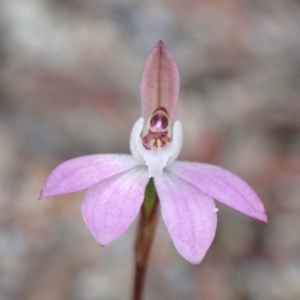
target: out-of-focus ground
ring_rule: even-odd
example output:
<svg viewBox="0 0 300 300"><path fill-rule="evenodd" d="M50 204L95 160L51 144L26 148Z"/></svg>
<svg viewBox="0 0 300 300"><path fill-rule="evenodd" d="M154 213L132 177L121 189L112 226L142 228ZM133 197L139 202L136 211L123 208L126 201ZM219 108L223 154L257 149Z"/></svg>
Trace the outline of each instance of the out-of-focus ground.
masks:
<svg viewBox="0 0 300 300"><path fill-rule="evenodd" d="M242 176L257 192L263 200L269 216L269 224L264 224L219 204L219 221L217 235L206 257L199 266L192 266L176 252L164 225L160 223L152 254L145 299L187 300L300 300L300 2L289 0L167 0L163 1L113 0L1 0L0 5L0 300L108 300L129 299L132 282L132 259L136 222L121 238L105 248L100 248L82 221L80 207L84 192L37 201L41 186L53 168L66 159L93 153L129 153L128 141L132 125L140 115L139 87L143 65L148 54L158 40L163 39L178 62L181 78L180 112L178 117L184 125L184 144L180 159L218 164Z"/></svg>

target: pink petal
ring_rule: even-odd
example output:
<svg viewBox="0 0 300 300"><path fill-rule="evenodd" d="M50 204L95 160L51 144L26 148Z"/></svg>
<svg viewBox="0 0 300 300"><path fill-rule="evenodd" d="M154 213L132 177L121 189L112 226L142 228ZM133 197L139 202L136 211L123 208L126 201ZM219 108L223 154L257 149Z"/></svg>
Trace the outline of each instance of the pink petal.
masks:
<svg viewBox="0 0 300 300"><path fill-rule="evenodd" d="M61 164L53 170L47 179L44 185L39 198L40 199L51 196L66 194L84 189L91 186L99 181L111 176L127 170L137 165L136 161L131 155L106 154L101 155L94 155L84 156L69 160Z"/></svg>
<svg viewBox="0 0 300 300"><path fill-rule="evenodd" d="M214 201L207 195L190 183L180 178L173 174L164 172L162 176L155 179L155 184L161 204L162 216L176 248L183 257L193 264L200 263L214 239L217 223Z"/></svg>
<svg viewBox="0 0 300 300"><path fill-rule="evenodd" d="M162 106L166 108L173 121L174 121L177 113L179 89L179 75L177 65L173 57L162 41L159 41L148 57L144 67L141 86L142 115L145 120L159 107Z"/></svg>
<svg viewBox="0 0 300 300"><path fill-rule="evenodd" d="M264 206L262 202L250 186L240 178L232 173L217 166L208 164L181 162L174 162L169 169L178 176L190 182L207 194L217 200L241 212L259 220L267 222L267 218Z"/></svg>
<svg viewBox="0 0 300 300"><path fill-rule="evenodd" d="M146 168L141 167L137 167L132 170L108 178L100 182L89 189L82 205L82 214L85 222L99 244L103 246L118 238L130 225L137 215L143 202L145 189L149 179L148 177Z"/></svg>

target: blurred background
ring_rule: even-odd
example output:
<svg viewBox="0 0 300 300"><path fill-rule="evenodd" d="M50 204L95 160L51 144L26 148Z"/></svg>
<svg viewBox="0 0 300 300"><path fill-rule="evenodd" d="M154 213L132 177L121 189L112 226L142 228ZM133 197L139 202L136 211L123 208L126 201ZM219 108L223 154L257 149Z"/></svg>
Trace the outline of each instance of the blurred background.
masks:
<svg viewBox="0 0 300 300"><path fill-rule="evenodd" d="M219 221L217 235L206 257L200 265L192 266L176 252L164 225L160 222L154 244L146 286L146 300L162 299L171 300L300 300L300 2L295 0L157 0L149 1L127 0L1 0L0 5L0 300L109 300L130 299L133 271L133 250L136 222L121 238L104 248L99 247L84 224L80 212L84 192L37 201L42 184L53 168L63 161L77 156L98 153L129 153L128 145L131 128L140 115L140 101L139 88L143 65L147 56L158 40L162 39L177 60L181 77L180 112L178 117L184 125L184 143L180 159L218 164L236 173L247 181L262 198L269 216L269 224L264 224L217 203Z"/></svg>

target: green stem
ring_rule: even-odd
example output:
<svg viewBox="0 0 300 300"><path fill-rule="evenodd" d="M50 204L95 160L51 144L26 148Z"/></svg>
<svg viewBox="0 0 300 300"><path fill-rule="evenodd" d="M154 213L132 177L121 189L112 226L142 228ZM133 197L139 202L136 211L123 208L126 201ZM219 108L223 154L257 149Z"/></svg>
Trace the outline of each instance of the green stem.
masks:
<svg viewBox="0 0 300 300"><path fill-rule="evenodd" d="M154 184L153 177L149 181L145 191L145 198L141 209L136 240L135 247L135 276L134 281L133 300L141 300L143 293L145 278L147 270L150 252L154 237L156 227L158 219L158 198Z"/></svg>

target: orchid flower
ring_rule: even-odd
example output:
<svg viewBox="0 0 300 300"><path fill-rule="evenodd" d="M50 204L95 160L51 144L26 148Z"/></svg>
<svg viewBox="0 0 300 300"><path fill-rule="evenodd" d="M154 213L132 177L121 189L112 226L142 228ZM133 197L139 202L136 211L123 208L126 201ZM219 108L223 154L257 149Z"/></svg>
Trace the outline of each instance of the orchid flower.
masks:
<svg viewBox="0 0 300 300"><path fill-rule="evenodd" d="M179 91L179 74L175 60L162 41L159 41L146 60L142 76L141 93L142 112L140 117L133 126L130 139L130 147L132 155L120 154L101 154L84 156L69 160L59 165L48 177L43 187L40 198L65 194L89 188L82 204L82 211L83 219L98 243L103 246L108 244L122 235L134 220L139 212L145 196L145 188L150 178L153 178L160 203L162 217L177 250L183 257L193 264L200 263L214 239L217 223L217 210L215 206L214 199L219 201L251 217L267 222L267 218L263 204L254 191L242 179L230 172L217 166L203 163L175 161L179 154L182 146L182 129L181 122L176 119Z"/></svg>

